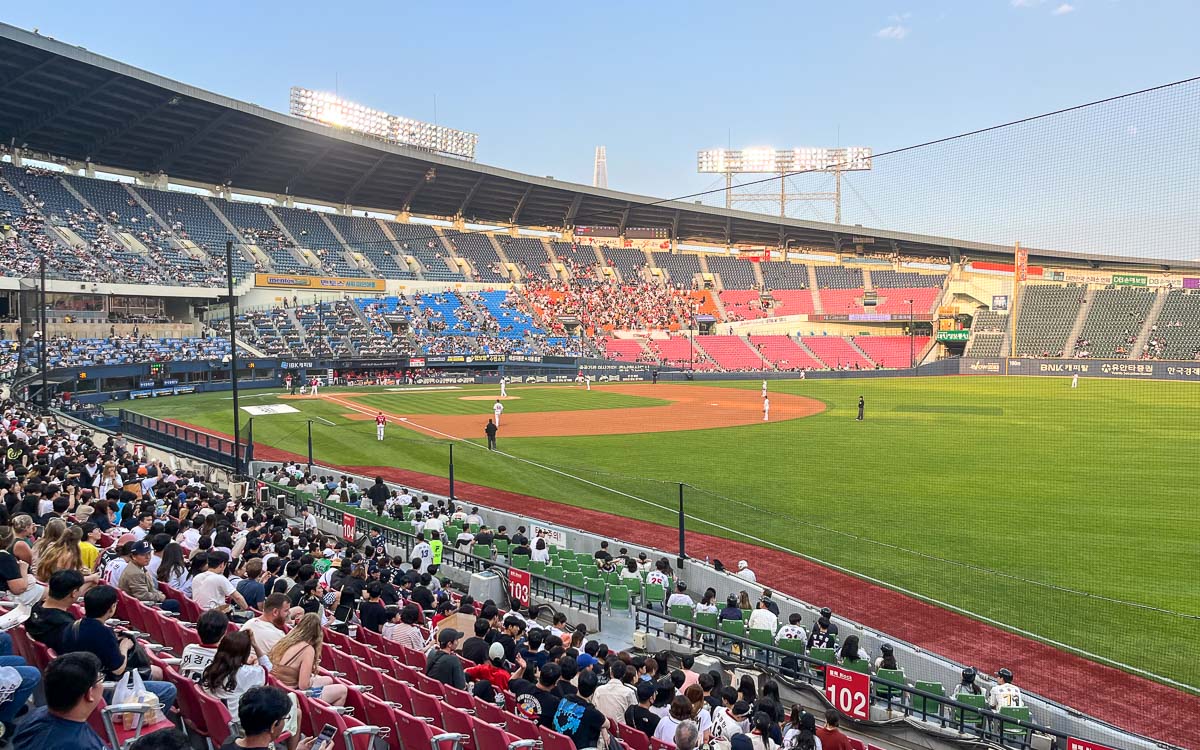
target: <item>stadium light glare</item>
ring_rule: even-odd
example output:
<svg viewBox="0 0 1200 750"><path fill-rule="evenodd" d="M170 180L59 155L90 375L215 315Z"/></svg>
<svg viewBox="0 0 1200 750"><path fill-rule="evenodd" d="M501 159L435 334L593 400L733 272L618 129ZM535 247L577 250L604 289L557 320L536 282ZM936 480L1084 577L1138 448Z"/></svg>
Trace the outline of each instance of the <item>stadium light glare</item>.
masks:
<svg viewBox="0 0 1200 750"><path fill-rule="evenodd" d="M343 99L333 94L292 86L290 93L290 112L293 116L330 126L349 130L390 143L414 147L474 161L478 138L476 134L394 115Z"/></svg>

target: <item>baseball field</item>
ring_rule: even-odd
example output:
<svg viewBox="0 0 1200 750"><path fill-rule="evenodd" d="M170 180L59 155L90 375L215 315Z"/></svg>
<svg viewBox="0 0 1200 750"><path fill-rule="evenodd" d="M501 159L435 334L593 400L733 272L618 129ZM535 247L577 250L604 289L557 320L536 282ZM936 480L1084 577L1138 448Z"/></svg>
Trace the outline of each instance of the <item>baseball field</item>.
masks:
<svg viewBox="0 0 1200 750"><path fill-rule="evenodd" d="M323 389L319 398L243 390L242 407L285 405L297 411L254 417L254 443L306 455L309 418L315 456L322 465L399 468L445 477L451 438L466 438L454 451L456 480L669 526L675 525L680 482L684 482L688 529L804 555L1018 632L1182 688L1200 685L1200 522L1195 511L1195 457L1200 451L1200 393L1193 384L1084 380L1073 390L1067 378L963 377L915 379L771 381L769 421L764 422L759 381L694 384L604 384L591 387L514 385L507 390L496 452L486 450L483 430L498 394L497 386ZM126 408L221 433L232 433L231 397L225 392L136 402ZM385 439L377 442L374 416L382 411L388 421ZM865 420L855 420L860 395L866 401Z"/></svg>

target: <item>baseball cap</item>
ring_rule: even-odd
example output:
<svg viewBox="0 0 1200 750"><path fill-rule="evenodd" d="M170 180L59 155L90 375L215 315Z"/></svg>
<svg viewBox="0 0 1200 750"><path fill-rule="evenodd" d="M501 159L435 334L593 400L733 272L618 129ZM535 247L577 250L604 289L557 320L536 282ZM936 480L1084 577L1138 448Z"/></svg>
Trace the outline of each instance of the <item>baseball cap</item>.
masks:
<svg viewBox="0 0 1200 750"><path fill-rule="evenodd" d="M328 548L323 551L323 556L327 558L333 558L337 552L332 548Z"/></svg>
<svg viewBox="0 0 1200 750"><path fill-rule="evenodd" d="M450 628L445 628L440 630L438 636L438 642L440 647L444 647L449 644L462 638L464 633Z"/></svg>
<svg viewBox="0 0 1200 750"><path fill-rule="evenodd" d="M738 569L744 569L748 567L748 563L744 560L740 560L738 563Z"/></svg>
<svg viewBox="0 0 1200 750"><path fill-rule="evenodd" d="M505 655L504 645L498 642L493 642L490 646L488 652L488 659L495 660L503 659Z"/></svg>
<svg viewBox="0 0 1200 750"><path fill-rule="evenodd" d="M586 653L581 653L577 658L577 663L579 670L589 669L599 663L595 657Z"/></svg>
<svg viewBox="0 0 1200 750"><path fill-rule="evenodd" d="M150 554L151 548L149 544L143 540L137 542L132 545L130 554L135 555L141 555Z"/></svg>

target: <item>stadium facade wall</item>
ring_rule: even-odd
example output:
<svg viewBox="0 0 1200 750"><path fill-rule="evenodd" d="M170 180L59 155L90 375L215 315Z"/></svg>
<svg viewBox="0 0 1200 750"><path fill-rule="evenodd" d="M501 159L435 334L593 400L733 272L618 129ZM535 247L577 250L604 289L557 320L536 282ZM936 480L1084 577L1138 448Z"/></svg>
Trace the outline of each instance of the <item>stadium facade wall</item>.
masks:
<svg viewBox="0 0 1200 750"><path fill-rule="evenodd" d="M1200 362L1147 360L1107 359L1079 359L993 358L985 359L964 358L956 360L943 360L958 363L960 375L1008 375L1068 377L1072 376L1108 378L1131 380L1171 380L1200 382Z"/></svg>

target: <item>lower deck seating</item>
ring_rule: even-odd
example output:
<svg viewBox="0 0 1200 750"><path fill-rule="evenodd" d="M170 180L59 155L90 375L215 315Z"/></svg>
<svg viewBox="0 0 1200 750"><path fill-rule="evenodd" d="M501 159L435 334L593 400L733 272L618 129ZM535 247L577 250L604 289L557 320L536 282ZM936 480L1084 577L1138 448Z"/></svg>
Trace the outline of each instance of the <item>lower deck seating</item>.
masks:
<svg viewBox="0 0 1200 750"><path fill-rule="evenodd" d="M858 336L853 339L854 343L867 354L870 359L884 368L908 368L911 361L918 361L929 342L929 337L918 336L914 337L904 336Z"/></svg>
<svg viewBox="0 0 1200 750"><path fill-rule="evenodd" d="M696 343L722 370L731 371L766 369L766 365L763 360L747 342L744 338L737 336L728 336L712 335L696 337Z"/></svg>
<svg viewBox="0 0 1200 750"><path fill-rule="evenodd" d="M829 369L874 369L874 364L867 359L844 338L835 336L810 336L801 338L803 342Z"/></svg>
<svg viewBox="0 0 1200 750"><path fill-rule="evenodd" d="M750 336L749 341L776 370L787 371L810 370L825 369L824 364L813 357L793 339L787 336L779 335L765 335L761 336Z"/></svg>

